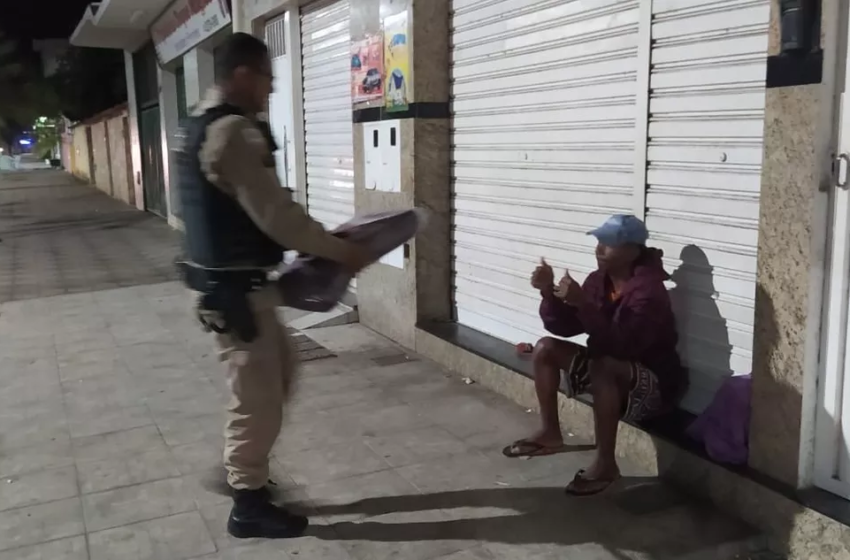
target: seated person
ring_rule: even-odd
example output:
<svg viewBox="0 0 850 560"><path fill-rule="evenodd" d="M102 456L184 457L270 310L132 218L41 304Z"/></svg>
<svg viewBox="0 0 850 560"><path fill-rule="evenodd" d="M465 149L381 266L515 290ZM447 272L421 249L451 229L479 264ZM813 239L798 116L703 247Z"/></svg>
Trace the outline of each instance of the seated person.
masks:
<svg viewBox="0 0 850 560"><path fill-rule="evenodd" d="M615 445L619 419L639 421L667 412L673 408L684 391L687 380L676 349L678 339L671 303L663 282L669 278L663 268L660 250L646 247L648 232L643 222L632 215L615 215L591 233L598 241L596 252L598 267L581 286L568 273L555 286L553 270L544 260L532 275L532 286L540 290L542 297L540 312L546 330L560 338L588 334L587 348L568 341L547 337L537 343L533 352L534 377L543 428L530 438L520 440L503 450L510 457L550 455L565 450L558 414L558 392L563 370L569 396L587 393L592 395L596 434L596 458L592 466L578 472L566 490L569 495L591 495L603 491L621 476L615 458Z"/></svg>

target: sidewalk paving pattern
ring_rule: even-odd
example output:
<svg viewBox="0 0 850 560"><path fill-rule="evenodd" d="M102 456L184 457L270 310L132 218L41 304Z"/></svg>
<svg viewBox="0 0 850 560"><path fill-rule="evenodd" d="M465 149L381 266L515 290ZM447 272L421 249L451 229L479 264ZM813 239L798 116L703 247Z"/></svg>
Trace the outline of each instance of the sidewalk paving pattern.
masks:
<svg viewBox="0 0 850 560"><path fill-rule="evenodd" d="M0 302L21 299L82 292L175 280L176 276L172 262L179 249L178 237L165 221L150 214L137 211L89 186L79 184L62 172L51 170L0 174Z"/></svg>
<svg viewBox="0 0 850 560"><path fill-rule="evenodd" d="M335 355L303 364L298 389L272 460L273 475L290 503L312 516L309 536L286 541L234 540L224 532L230 501L211 484L221 473L223 407L229 393L209 336L195 325L184 290L174 281L76 293L46 279L37 293L62 293L0 304L0 560L509 560L587 560L736 558L742 542L761 543L747 527L652 480L630 478L618 489L596 498L568 499L561 491L577 469L588 464L592 453L584 451L525 461L504 459L500 447L536 427L536 416L476 385L468 385L426 360L419 359L360 325L309 330L308 335ZM106 250L114 240L79 225L66 245L56 246L57 235L38 235L16 249L56 255L87 239L118 273L122 263L135 264ZM153 263L174 246L154 223L132 231L132 246L144 249ZM56 216L46 199L31 204L22 193L20 207ZM16 285L19 294L36 294ZM0 215L0 230L10 227ZM624 474L635 473L626 461Z"/></svg>

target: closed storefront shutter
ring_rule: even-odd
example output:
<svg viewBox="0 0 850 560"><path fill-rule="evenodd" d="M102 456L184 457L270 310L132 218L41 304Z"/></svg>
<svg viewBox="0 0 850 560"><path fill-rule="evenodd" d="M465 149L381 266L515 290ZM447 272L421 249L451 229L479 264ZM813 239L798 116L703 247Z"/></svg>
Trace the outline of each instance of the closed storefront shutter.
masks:
<svg viewBox="0 0 850 560"><path fill-rule="evenodd" d="M559 275L567 267L580 281L595 268L594 241L585 234L612 213L631 213L634 206L638 25L638 1L591 2L527 0L484 1L478 0L453 0L452 66L454 191L454 297L458 322L510 342L533 341L544 334L538 314L539 296L529 285L530 274L544 255Z"/></svg>
<svg viewBox="0 0 850 560"><path fill-rule="evenodd" d="M350 219L354 213L353 143L352 106L350 87L350 58L349 1L338 0L331 2L324 1L308 5L302 9L301 24L303 79L307 185L307 206L309 213L331 229Z"/></svg>
<svg viewBox="0 0 850 560"><path fill-rule="evenodd" d="M762 146L769 0L678 0L577 2L568 0L452 0L452 68L454 216L454 300L458 322L511 343L533 341L545 334L538 314L539 296L529 285L530 274L543 256L561 275L566 267L580 281L595 268L594 239L585 233L612 213L633 213L646 220L652 244L664 250L666 268L675 276L670 288L681 335L680 349L690 371L691 389L682 406L696 413L707 405L724 377L751 371L757 235Z"/></svg>
<svg viewBox="0 0 850 560"><path fill-rule="evenodd" d="M675 273L671 297L677 312L682 354L690 370L691 388L682 405L693 412L704 410L724 378L732 374L747 374L751 371L758 228L769 11L769 0L653 0L653 35L647 183L647 223L654 244L665 251L667 269Z"/></svg>

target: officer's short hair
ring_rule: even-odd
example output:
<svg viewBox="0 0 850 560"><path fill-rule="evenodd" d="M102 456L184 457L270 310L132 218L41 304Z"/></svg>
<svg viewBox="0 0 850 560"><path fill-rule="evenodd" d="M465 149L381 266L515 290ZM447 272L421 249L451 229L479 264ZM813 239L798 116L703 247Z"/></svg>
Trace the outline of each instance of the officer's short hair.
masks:
<svg viewBox="0 0 850 560"><path fill-rule="evenodd" d="M265 43L259 39L247 33L237 32L228 37L216 54L216 71L219 81L225 81L231 78L236 69L243 66L259 70L269 56L269 50Z"/></svg>

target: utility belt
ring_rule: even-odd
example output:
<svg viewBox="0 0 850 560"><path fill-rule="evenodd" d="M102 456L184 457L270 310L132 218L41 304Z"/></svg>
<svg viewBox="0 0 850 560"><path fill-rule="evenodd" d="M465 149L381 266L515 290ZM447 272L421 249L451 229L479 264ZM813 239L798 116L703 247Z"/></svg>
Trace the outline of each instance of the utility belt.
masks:
<svg viewBox="0 0 850 560"><path fill-rule="evenodd" d="M199 293L197 309L199 321L207 332L213 331L220 334L231 333L248 344L258 337L258 328L248 299L248 295L265 287L269 283L267 270L261 269L209 269L184 261L176 261L176 266L182 280L188 288Z"/></svg>

